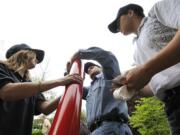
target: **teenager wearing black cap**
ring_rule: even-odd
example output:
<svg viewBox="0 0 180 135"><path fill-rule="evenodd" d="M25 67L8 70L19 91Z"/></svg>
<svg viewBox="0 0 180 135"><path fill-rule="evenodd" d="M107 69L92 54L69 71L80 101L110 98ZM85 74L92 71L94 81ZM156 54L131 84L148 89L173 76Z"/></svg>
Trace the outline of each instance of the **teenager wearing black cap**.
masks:
<svg viewBox="0 0 180 135"><path fill-rule="evenodd" d="M43 60L44 56L44 50L34 49L29 46L25 44L19 44L15 45L8 49L6 56L7 60L3 61L0 61L0 126L0 135L32 135L32 128L33 116L38 114L43 113L47 115L55 110L58 104L60 98L58 98L53 101L47 101L41 93L42 92L49 90L55 87L67 85L71 83L81 83L82 79L77 75L69 75L62 78L50 81L38 82L32 82L30 77L29 70L32 69Z"/></svg>
<svg viewBox="0 0 180 135"><path fill-rule="evenodd" d="M180 62L180 57L179 53L180 47L180 30L179 32L180 24L180 16L179 12L180 8L180 4L179 0L164 0L155 4L150 11L147 17L142 17L143 9L139 5L131 4L123 7L119 10L115 20L108 26L109 30L114 33L120 32L124 34L124 35L128 35L133 33L137 35L136 39L135 39L137 46L134 56L136 64L138 67L128 71L126 73L123 77L119 76L113 80L114 83L121 83L127 86L129 90L139 90L145 86L149 81L149 84L146 90L152 90L155 96L156 96L165 103L165 108L171 128L172 134L176 135L180 134L180 114L179 116L180 108L180 64L177 62ZM121 15L121 11L123 12ZM173 64L177 64L173 66Z"/></svg>
<svg viewBox="0 0 180 135"><path fill-rule="evenodd" d="M71 64L74 60L79 59L94 60L100 63L101 67L98 65L91 62L89 62L85 63L84 68L85 73L89 75L92 80L92 81L89 87L84 87L83 95L83 99L87 100L86 101L87 121L88 127L91 132L91 135L111 135L109 134L118 135L132 135L132 134L128 125L127 126L128 118L128 110L127 106L126 101L116 101L113 96L111 90L111 80L115 77L120 74L119 64L115 56L110 52L97 47L92 47L84 50L80 50L74 54L71 60Z"/></svg>

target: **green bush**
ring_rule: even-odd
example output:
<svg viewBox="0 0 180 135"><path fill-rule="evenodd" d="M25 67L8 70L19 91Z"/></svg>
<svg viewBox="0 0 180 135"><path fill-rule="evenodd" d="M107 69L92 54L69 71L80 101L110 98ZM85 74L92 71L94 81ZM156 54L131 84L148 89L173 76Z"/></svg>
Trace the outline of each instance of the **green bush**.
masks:
<svg viewBox="0 0 180 135"><path fill-rule="evenodd" d="M42 119L34 119L33 124L33 126L32 135L43 135L41 131L42 127L43 121Z"/></svg>
<svg viewBox="0 0 180 135"><path fill-rule="evenodd" d="M32 135L43 135L40 129L33 129Z"/></svg>
<svg viewBox="0 0 180 135"><path fill-rule="evenodd" d="M130 119L130 123L133 128L137 128L139 133L142 135L170 135L170 130L168 124L166 115L164 111L164 104L160 101L153 97L151 98L141 98L141 99L137 101L137 105L135 107L136 111L132 113L132 115Z"/></svg>

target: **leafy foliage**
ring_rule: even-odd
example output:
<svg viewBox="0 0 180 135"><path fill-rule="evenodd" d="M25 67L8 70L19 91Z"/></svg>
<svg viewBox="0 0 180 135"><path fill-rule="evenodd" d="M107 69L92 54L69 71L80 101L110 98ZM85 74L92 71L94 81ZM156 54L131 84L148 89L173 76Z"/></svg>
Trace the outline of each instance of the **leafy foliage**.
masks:
<svg viewBox="0 0 180 135"><path fill-rule="evenodd" d="M132 127L137 128L140 134L143 135L168 135L170 134L170 130L168 124L165 112L164 111L164 106L162 102L158 100L153 97L151 98L141 98L141 99L137 101L137 105L135 107L136 111L132 113L132 115L130 119L130 123Z"/></svg>
<svg viewBox="0 0 180 135"><path fill-rule="evenodd" d="M32 135L43 135L41 131L42 129L43 119L34 119L33 124L33 128Z"/></svg>

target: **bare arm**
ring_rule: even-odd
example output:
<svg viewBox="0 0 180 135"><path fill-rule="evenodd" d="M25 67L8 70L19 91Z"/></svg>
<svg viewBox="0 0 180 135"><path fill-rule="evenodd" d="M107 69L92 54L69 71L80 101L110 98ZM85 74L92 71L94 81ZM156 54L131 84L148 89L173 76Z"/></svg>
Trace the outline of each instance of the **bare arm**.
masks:
<svg viewBox="0 0 180 135"><path fill-rule="evenodd" d="M180 30L178 30L178 31L174 37L164 49L158 54L150 60L144 64L144 67L146 71L150 74L152 74L152 76L157 73L165 69L178 63L179 61L180 63Z"/></svg>
<svg viewBox="0 0 180 135"><path fill-rule="evenodd" d="M38 107L39 112L41 112L46 115L47 115L53 112L57 107L61 97L59 97L57 98L52 101L45 101L39 102Z"/></svg>
<svg viewBox="0 0 180 135"><path fill-rule="evenodd" d="M63 78L55 80L42 82L42 83L25 82L23 83L9 83L2 87L0 91L0 99L5 100L11 100L9 101L22 99L24 98L33 96L40 92L43 92L49 90L58 86L62 86L67 85L73 83L82 83L82 78L78 75L68 75Z"/></svg>
<svg viewBox="0 0 180 135"><path fill-rule="evenodd" d="M89 48L84 50L82 49L77 52L72 56L70 64L71 63L75 60L78 59L94 60L97 61L101 65L103 69L103 73L106 78L110 80L111 79L112 79L116 76L120 74L119 64L117 59L116 58L114 54L109 51L107 51L101 48L97 47L91 47Z"/></svg>

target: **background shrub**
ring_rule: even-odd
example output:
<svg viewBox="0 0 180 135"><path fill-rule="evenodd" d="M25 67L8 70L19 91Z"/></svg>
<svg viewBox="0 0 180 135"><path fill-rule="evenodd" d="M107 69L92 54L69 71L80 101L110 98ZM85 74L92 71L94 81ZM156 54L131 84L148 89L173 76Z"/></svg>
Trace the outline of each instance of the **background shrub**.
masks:
<svg viewBox="0 0 180 135"><path fill-rule="evenodd" d="M133 128L137 128L139 133L142 135L170 135L170 130L168 124L166 115L164 111L164 104L160 101L153 97L149 98L141 98L141 99L136 101L137 103L135 107L136 110L132 113L132 115L130 119L130 124Z"/></svg>

